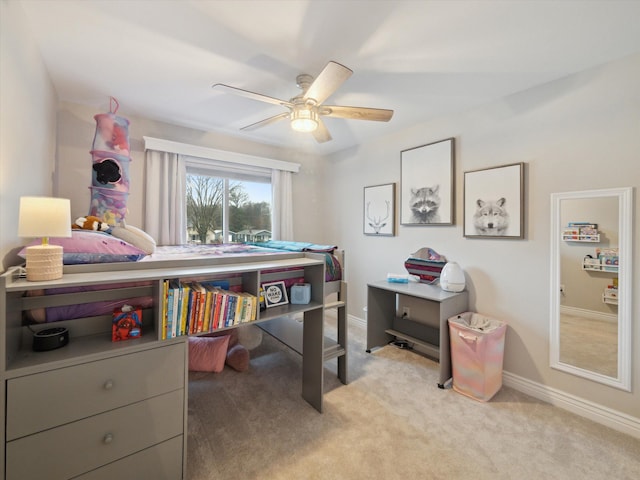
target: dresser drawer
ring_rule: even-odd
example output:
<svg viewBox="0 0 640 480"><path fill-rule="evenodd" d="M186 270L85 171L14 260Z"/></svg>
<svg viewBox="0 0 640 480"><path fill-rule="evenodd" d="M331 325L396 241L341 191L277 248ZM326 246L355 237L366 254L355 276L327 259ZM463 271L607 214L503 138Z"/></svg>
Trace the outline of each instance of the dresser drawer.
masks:
<svg viewBox="0 0 640 480"><path fill-rule="evenodd" d="M74 480L140 480L144 479L163 480L182 480L183 466L183 436L179 436L157 445L122 459L78 477L74 477Z"/></svg>
<svg viewBox="0 0 640 480"><path fill-rule="evenodd" d="M8 441L80 419L177 389L183 389L185 380L185 343L179 343L134 353L12 379L7 382L7 410L6 437Z"/></svg>
<svg viewBox="0 0 640 480"><path fill-rule="evenodd" d="M174 437L183 435L184 423L184 389L155 397L49 430L8 442L6 450L6 468L7 480L42 479L54 480L70 478L106 465Z"/></svg>

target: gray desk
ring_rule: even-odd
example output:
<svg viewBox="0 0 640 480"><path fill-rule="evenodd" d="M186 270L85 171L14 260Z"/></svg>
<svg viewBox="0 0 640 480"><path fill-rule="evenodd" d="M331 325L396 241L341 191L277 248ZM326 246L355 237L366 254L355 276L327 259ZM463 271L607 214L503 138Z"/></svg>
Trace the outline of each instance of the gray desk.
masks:
<svg viewBox="0 0 640 480"><path fill-rule="evenodd" d="M440 369L438 387L444 388L445 383L452 377L449 337L448 318L466 311L468 303L468 291L456 293L444 291L438 286L410 282L406 284L392 283L383 280L374 282L368 284L367 305L367 352L371 352L373 348L383 346L396 339L402 339L414 344L423 352L439 361ZM421 317L421 321L414 321L402 318L398 305L404 300L410 300L414 307L421 309L415 317Z"/></svg>

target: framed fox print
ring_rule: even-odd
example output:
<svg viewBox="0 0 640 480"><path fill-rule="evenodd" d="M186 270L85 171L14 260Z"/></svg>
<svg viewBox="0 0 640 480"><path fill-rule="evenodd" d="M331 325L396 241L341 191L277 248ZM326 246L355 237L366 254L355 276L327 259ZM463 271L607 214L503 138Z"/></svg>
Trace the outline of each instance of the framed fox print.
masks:
<svg viewBox="0 0 640 480"><path fill-rule="evenodd" d="M401 151L401 225L452 225L454 221L454 138L449 138L444 140Z"/></svg>
<svg viewBox="0 0 640 480"><path fill-rule="evenodd" d="M464 172L464 236L482 238L503 238L520 239L524 238L524 163L517 163L479 170Z"/></svg>

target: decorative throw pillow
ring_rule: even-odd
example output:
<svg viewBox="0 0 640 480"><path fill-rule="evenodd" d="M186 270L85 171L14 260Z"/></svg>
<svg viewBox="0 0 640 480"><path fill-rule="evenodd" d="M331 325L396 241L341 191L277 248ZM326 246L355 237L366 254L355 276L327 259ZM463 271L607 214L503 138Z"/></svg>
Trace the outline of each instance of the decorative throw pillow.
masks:
<svg viewBox="0 0 640 480"><path fill-rule="evenodd" d="M229 347L226 357L226 364L238 372L242 372L246 371L249 367L250 359L250 355L248 350L242 344L237 344L230 348Z"/></svg>
<svg viewBox="0 0 640 480"><path fill-rule="evenodd" d="M230 335L215 337L189 337L189 371L212 372L218 373L223 370L227 353Z"/></svg>
<svg viewBox="0 0 640 480"><path fill-rule="evenodd" d="M70 238L50 238L49 243L53 245L59 245L63 247L63 263L66 265L100 263L127 262L139 260L147 255L144 251L125 241L102 232L85 230L73 230ZM18 253L22 258L26 258L26 247ZM37 245L42 242L39 240L35 240L29 245Z"/></svg>
<svg viewBox="0 0 640 480"><path fill-rule="evenodd" d="M121 225L112 227L111 232L113 236L123 240L139 248L148 254L153 254L156 249L156 242L149 234L138 228L124 223L124 220Z"/></svg>

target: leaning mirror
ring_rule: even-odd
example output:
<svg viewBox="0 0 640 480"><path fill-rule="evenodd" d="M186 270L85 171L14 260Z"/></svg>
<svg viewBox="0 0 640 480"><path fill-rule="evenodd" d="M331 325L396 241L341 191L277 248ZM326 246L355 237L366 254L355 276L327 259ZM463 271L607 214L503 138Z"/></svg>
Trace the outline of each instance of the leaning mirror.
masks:
<svg viewBox="0 0 640 480"><path fill-rule="evenodd" d="M551 367L628 391L631 387L632 208L632 187L551 194L551 294L550 355Z"/></svg>

